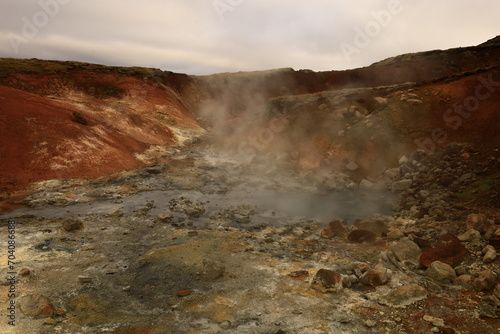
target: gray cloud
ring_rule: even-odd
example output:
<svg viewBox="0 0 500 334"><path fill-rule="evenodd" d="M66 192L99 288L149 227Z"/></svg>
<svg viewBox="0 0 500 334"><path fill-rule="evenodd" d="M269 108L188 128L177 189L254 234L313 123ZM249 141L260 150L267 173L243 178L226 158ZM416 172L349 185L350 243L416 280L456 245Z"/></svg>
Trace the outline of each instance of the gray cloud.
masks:
<svg viewBox="0 0 500 334"><path fill-rule="evenodd" d="M500 32L500 22L496 17L500 10L500 3L496 1L443 0L438 2L427 0L376 0L341 1L319 0L306 2L302 0L155 0L143 1L105 0L3 0L0 9L4 16L0 22L0 57L36 58L87 61L113 65L158 67L167 70L192 74L291 67L298 69L328 70L360 67L402 53L475 45L494 37ZM379 25L377 31L375 13L386 12L391 5L399 3L398 11L389 17L386 26ZM373 29L368 44L358 48L355 43L356 33L368 27ZM341 48L341 43L356 47L356 52L346 57ZM26 34L26 24L34 24L37 34ZM48 16L43 7L56 10ZM227 7L213 6L222 3Z"/></svg>

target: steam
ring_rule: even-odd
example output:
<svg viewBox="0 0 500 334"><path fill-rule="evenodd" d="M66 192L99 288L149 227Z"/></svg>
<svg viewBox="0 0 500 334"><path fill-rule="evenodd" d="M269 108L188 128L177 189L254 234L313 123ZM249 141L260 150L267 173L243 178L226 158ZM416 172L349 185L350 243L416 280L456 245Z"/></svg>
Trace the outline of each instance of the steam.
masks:
<svg viewBox="0 0 500 334"><path fill-rule="evenodd" d="M376 177L382 174L387 167L397 165L397 160L403 150L388 117L392 112L387 91L368 88L349 88L311 93L297 82L288 70L269 72L225 74L202 78L210 97L198 109L199 116L207 126L209 137L208 149L212 154L227 155L230 160L239 162L237 167L241 179L252 179L249 200L267 210L282 212L284 216L301 216L315 218L326 221L339 218L351 220L377 213L391 213L394 197L383 186L372 190L360 191L357 187L363 179ZM301 185L291 192L289 185L297 181ZM271 180L279 180L270 193ZM309 89L328 89L328 87L314 87ZM372 179L365 184L378 183Z"/></svg>

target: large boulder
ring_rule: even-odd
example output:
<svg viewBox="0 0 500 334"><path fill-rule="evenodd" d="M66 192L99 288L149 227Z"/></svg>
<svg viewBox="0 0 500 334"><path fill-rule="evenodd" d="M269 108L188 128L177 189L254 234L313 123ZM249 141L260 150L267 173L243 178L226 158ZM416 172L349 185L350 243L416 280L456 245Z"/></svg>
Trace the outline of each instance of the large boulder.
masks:
<svg viewBox="0 0 500 334"><path fill-rule="evenodd" d="M421 257L422 251L416 243L411 240L407 238L404 238L391 246L391 250L397 260L405 264L410 264L413 266L418 266L420 255Z"/></svg>
<svg viewBox="0 0 500 334"><path fill-rule="evenodd" d="M455 235L449 233L442 236L435 244L425 251L422 254L419 259L420 264L425 267L429 267L433 262L438 261L445 263L453 267L457 266L465 259L468 254L467 249L462 245L460 241Z"/></svg>
<svg viewBox="0 0 500 334"><path fill-rule="evenodd" d="M348 234L348 231L343 222L337 220L329 223L327 228L322 231L322 237L330 239L334 237L342 238L346 238Z"/></svg>
<svg viewBox="0 0 500 334"><path fill-rule="evenodd" d="M389 231L388 223L382 219L374 218L369 218L361 220L357 220L352 224L356 227L361 230L365 230L370 231L374 233L378 236L382 236L386 235Z"/></svg>
<svg viewBox="0 0 500 334"><path fill-rule="evenodd" d="M474 214L469 214L466 220L466 230L473 229L479 231L482 235L490 230L495 228L494 222L487 219L487 217L483 214L478 214L472 213Z"/></svg>
<svg viewBox="0 0 500 334"><path fill-rule="evenodd" d="M376 266L369 270L364 273L360 278L360 283L364 285L374 287L384 285L389 279L389 274L387 268L386 268L381 264L377 264Z"/></svg>
<svg viewBox="0 0 500 334"><path fill-rule="evenodd" d="M383 305L399 308L403 308L427 297L427 290L419 285L413 284L405 285L397 289L390 292L386 295L380 298L379 298L378 302Z"/></svg>
<svg viewBox="0 0 500 334"><path fill-rule="evenodd" d="M425 273L429 277L435 281L441 283L451 283L455 281L457 277L455 272L453 268L449 265L445 263L438 261L434 261L436 262L431 263Z"/></svg>

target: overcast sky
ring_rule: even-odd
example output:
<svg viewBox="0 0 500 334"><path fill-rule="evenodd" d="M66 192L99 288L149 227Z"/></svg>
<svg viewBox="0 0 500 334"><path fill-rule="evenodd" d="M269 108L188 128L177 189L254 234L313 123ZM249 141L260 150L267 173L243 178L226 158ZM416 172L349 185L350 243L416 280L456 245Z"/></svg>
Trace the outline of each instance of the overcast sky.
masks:
<svg viewBox="0 0 500 334"><path fill-rule="evenodd" d="M0 57L33 58L83 61L109 65L153 67L171 71L193 74L258 70L286 67L319 71L348 69L369 65L374 62L403 53L477 45L500 34L500 1L494 0L226 0L0 0Z"/></svg>

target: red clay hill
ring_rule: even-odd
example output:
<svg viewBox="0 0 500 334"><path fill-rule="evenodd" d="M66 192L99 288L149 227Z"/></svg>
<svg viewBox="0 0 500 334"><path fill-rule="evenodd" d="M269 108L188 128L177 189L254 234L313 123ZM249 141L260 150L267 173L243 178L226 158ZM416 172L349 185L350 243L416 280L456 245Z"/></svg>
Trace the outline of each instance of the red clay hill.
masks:
<svg viewBox="0 0 500 334"><path fill-rule="evenodd" d="M398 158L419 148L429 151L451 142L474 143L486 158L498 150L500 142L497 114L500 103L500 41L498 37L479 46L408 54L388 59L364 68L344 71L316 72L308 70L279 69L271 71L228 73L205 76L191 76L153 69L113 67L73 62L11 59L0 59L0 201L36 182L55 178L94 177L161 162L166 147L186 145L206 132L213 145L221 145L251 159L260 155L283 154L292 168L315 170L338 169L359 180L382 173L387 167L396 165Z"/></svg>

